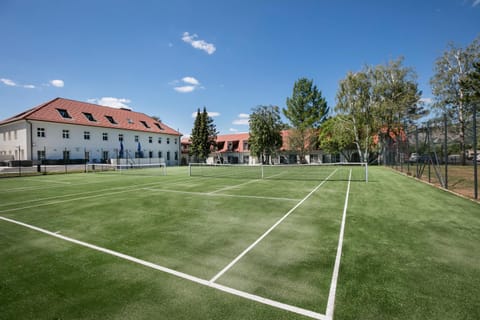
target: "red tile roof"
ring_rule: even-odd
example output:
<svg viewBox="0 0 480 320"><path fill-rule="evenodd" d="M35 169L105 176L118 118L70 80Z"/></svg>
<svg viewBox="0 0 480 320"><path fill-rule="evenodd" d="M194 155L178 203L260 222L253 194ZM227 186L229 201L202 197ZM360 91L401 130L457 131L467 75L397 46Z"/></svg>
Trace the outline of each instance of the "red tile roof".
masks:
<svg viewBox="0 0 480 320"><path fill-rule="evenodd" d="M249 137L249 133L239 133L235 134L219 135L218 134L216 142L217 144L218 152L245 152L249 150L244 149L244 142L248 142ZM231 142L232 144L232 149L228 151L228 143Z"/></svg>
<svg viewBox="0 0 480 320"><path fill-rule="evenodd" d="M124 109L112 108L89 103L61 98L57 98L10 118L0 122L0 124L4 124L20 120L34 120L69 124L121 129L157 133L162 133L181 136L181 133L156 120L145 114ZM59 110L65 110L70 118L66 118L62 116ZM111 117L117 123L111 123L106 116ZM88 119L89 114L92 116L94 121Z"/></svg>

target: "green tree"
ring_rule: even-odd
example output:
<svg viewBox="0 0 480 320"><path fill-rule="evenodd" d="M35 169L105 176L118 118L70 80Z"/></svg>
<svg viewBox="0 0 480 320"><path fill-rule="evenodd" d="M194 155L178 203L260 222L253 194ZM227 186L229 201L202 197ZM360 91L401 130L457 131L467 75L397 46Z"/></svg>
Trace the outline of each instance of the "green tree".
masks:
<svg viewBox="0 0 480 320"><path fill-rule="evenodd" d="M350 125L350 119L345 115L337 115L328 119L323 123L319 133L319 143L321 148L326 152L332 154L342 154L349 162L354 161L352 157L356 147L354 143L355 137Z"/></svg>
<svg viewBox="0 0 480 320"><path fill-rule="evenodd" d="M191 140L190 153L194 158L195 162L201 161L205 161L208 157L212 149L215 148L216 138L218 133L215 126L213 119L209 116L207 111L204 106L202 113L198 108L191 135Z"/></svg>
<svg viewBox="0 0 480 320"><path fill-rule="evenodd" d="M281 132L283 125L281 121L279 107L277 106L258 106L252 109L249 122L250 128L250 133L249 144L251 153L260 159L262 163L270 163L270 157L280 149L282 145L282 139Z"/></svg>
<svg viewBox="0 0 480 320"><path fill-rule="evenodd" d="M435 65L435 73L430 81L435 99L434 107L450 116L457 125L462 164L466 163L465 155L466 145L466 128L467 122L471 113L471 109L468 104L467 93L465 87L461 85L461 81L473 70L473 63L480 58L480 35L469 45L465 48L456 47L453 43L449 44L447 49L442 56L437 59Z"/></svg>
<svg viewBox="0 0 480 320"><path fill-rule="evenodd" d="M316 143L316 130L320 127L321 123L327 119L329 111L326 100L321 93L313 83L313 81L305 78L300 78L295 82L291 98L287 96L286 103L287 107L282 110L287 119L290 121L292 128L290 132L289 144L291 149L296 150L299 154L301 163L305 163L305 155Z"/></svg>

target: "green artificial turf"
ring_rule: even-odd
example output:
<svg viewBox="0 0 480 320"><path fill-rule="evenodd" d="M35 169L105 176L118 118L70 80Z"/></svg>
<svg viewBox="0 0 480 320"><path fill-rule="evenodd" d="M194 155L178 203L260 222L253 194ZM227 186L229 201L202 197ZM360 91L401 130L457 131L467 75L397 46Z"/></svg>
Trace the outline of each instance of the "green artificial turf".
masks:
<svg viewBox="0 0 480 320"><path fill-rule="evenodd" d="M0 179L0 216L13 219L76 239L141 259L206 280L211 279L303 199L306 199L287 218L218 279L215 283L325 315L347 188L345 168L337 172L315 192L305 198L321 182L317 179L242 179L241 175L229 178L188 177L188 168L168 168L168 176L97 174L76 174ZM357 180L351 183L342 257L333 319L480 319L480 209L479 205L382 168L369 168L369 183ZM300 315L239 297L10 223L0 220L0 319L193 319L307 319Z"/></svg>

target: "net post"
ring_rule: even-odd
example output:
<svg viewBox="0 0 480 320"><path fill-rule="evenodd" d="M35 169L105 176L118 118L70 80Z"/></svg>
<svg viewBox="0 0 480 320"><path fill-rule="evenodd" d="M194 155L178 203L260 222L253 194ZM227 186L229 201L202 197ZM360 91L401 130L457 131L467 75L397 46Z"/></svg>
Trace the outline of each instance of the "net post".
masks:
<svg viewBox="0 0 480 320"><path fill-rule="evenodd" d="M189 177L191 177L191 168L192 164L190 162L189 164Z"/></svg>

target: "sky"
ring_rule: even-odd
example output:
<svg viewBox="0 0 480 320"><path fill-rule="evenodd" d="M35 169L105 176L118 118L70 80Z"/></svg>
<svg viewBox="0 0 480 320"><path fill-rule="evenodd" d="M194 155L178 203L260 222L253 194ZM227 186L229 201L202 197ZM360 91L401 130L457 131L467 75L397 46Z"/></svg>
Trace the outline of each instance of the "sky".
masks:
<svg viewBox="0 0 480 320"><path fill-rule="evenodd" d="M96 0L68 1L44 0L0 0L0 116L2 120L58 97L117 107L128 107L151 116L158 116L164 123L186 135L191 134L196 109L206 107L221 134L248 132L248 116L254 107L261 105L275 105L285 109L286 98L291 96L295 81L304 77L312 80L333 110L339 81L350 71L359 71L366 65L384 64L403 55L404 65L415 70L423 101L429 102L432 98L429 81L433 74L435 61L446 49L449 42L465 48L480 34L480 0L404 0L400 1L316 0L259 0L121 1Z"/></svg>

